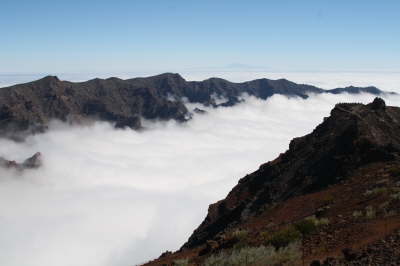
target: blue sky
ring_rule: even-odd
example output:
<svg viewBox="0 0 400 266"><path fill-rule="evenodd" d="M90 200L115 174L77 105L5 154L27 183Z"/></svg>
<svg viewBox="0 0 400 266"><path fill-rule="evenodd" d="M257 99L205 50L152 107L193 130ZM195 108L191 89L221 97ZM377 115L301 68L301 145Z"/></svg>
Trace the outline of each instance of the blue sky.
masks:
<svg viewBox="0 0 400 266"><path fill-rule="evenodd" d="M0 73L102 72L135 71L144 70L177 71L184 69L234 67L250 68L254 67L275 70L309 71L318 70L376 70L381 71L400 70L400 1L339 0L299 1L206 1L158 1L154 0L140 1L102 1L74 1L37 0L33 1L11 0L0 0Z"/></svg>

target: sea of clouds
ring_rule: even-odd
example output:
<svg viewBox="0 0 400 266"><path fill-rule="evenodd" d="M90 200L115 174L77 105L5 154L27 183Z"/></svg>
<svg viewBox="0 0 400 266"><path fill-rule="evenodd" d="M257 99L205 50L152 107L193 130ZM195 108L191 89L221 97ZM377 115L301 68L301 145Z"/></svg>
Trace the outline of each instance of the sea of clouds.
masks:
<svg viewBox="0 0 400 266"><path fill-rule="evenodd" d="M40 169L21 172L0 169L0 265L15 266L123 266L133 265L159 256L164 250L174 250L180 247L204 218L209 204L225 197L241 177L256 170L259 165L272 159L287 149L291 138L308 134L326 117L337 102L371 102L374 95L332 95L313 95L307 100L276 95L265 101L250 98L234 107L213 109L202 107L208 114L198 114L190 121L184 124L173 122L145 122L147 130L140 132L129 130L116 130L110 124L98 122L87 126L70 126L54 121L46 133L29 137L24 143L18 143L0 138L0 156L20 161L40 150L43 155L44 166ZM389 96L386 100L388 104L400 106L400 96Z"/></svg>

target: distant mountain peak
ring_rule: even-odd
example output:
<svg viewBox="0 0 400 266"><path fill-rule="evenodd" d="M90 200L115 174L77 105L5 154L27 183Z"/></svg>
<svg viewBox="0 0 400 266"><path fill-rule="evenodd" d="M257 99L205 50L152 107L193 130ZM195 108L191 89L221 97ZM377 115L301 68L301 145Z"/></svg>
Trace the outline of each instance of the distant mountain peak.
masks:
<svg viewBox="0 0 400 266"><path fill-rule="evenodd" d="M40 80L47 81L60 81L60 80L57 76L49 75L47 76L46 76Z"/></svg>
<svg viewBox="0 0 400 266"><path fill-rule="evenodd" d="M155 76L149 77L152 78L163 78L170 79L185 80L179 73L165 72L167 73L163 73Z"/></svg>

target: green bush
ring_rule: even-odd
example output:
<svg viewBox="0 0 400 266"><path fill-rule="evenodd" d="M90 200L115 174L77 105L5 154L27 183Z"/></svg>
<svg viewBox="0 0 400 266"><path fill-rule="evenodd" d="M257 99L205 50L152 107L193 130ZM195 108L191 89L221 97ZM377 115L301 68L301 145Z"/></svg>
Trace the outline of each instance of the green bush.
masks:
<svg viewBox="0 0 400 266"><path fill-rule="evenodd" d="M236 242L238 243L234 244L233 249L238 250L242 249L243 248L248 246L248 243L247 243L243 241L239 241L241 242Z"/></svg>
<svg viewBox="0 0 400 266"><path fill-rule="evenodd" d="M329 219L327 218L320 218L322 219L318 219L316 222L316 226L321 226L328 225L329 223Z"/></svg>
<svg viewBox="0 0 400 266"><path fill-rule="evenodd" d="M204 262L204 266L211 266L246 265L250 265L261 260L264 256L268 256L270 250L266 249L266 248L262 246L260 247L246 247L239 250L233 250L230 254L226 252L221 252L217 254L209 256Z"/></svg>
<svg viewBox="0 0 400 266"><path fill-rule="evenodd" d="M269 266L284 265L288 266L293 265L297 265L300 260L302 256L302 254L300 248L300 244L297 242L290 244L286 247L277 250L268 257L264 257L264 259L257 265L265 265Z"/></svg>
<svg viewBox="0 0 400 266"><path fill-rule="evenodd" d="M186 259L179 259L174 261L173 264L173 265L178 266L187 266L189 265L189 261L186 257Z"/></svg>
<svg viewBox="0 0 400 266"><path fill-rule="evenodd" d="M297 231L298 231L304 236L314 233L317 229L317 226L313 219L305 219L301 221L296 223L294 226Z"/></svg>
<svg viewBox="0 0 400 266"><path fill-rule="evenodd" d="M261 238L265 241L269 239L270 235L270 233L266 231L264 231L260 233Z"/></svg>
<svg viewBox="0 0 400 266"><path fill-rule="evenodd" d="M400 192L394 194L392 194L391 197L395 200L400 200Z"/></svg>
<svg viewBox="0 0 400 266"><path fill-rule="evenodd" d="M306 236L312 234L317 231L319 226L323 226L329 224L329 219L325 218L317 219L314 215L304 219L286 228L279 231L270 233L266 232L262 232L261 235L264 240L266 245L271 245L278 249L286 246L295 241L299 240L302 236Z"/></svg>
<svg viewBox="0 0 400 266"><path fill-rule="evenodd" d="M301 254L298 243L294 243L286 247L278 250L273 247L269 246L251 247L245 247L239 250L234 250L230 253L226 252L221 252L217 254L212 255L205 260L203 264L205 266L239 266L254 265L252 266L261 265L265 266L280 265L293 265L301 258Z"/></svg>
<svg viewBox="0 0 400 266"><path fill-rule="evenodd" d="M233 248L236 249L242 249L242 248L247 246L248 244L246 240L248 235L248 231L243 229L237 229L233 231L229 234L229 236L230 238L235 240L236 243L235 243Z"/></svg>
<svg viewBox="0 0 400 266"><path fill-rule="evenodd" d="M357 210L355 211L354 211L352 215L354 216L352 217L358 218L363 216L363 212L358 210Z"/></svg>
<svg viewBox="0 0 400 266"><path fill-rule="evenodd" d="M247 230L241 229L237 229L235 230L231 233L231 237L235 238L240 241L245 240L247 238L248 232Z"/></svg>
<svg viewBox="0 0 400 266"><path fill-rule="evenodd" d="M365 210L365 215L367 219L372 219L376 217L376 210L371 206L367 206Z"/></svg>
<svg viewBox="0 0 400 266"><path fill-rule="evenodd" d="M268 240L266 242L267 245L271 245L275 247L277 249L288 246L289 244L298 240L301 239L302 235L301 234L295 227L291 226L287 228L273 233L272 233Z"/></svg>
<svg viewBox="0 0 400 266"><path fill-rule="evenodd" d="M364 195L367 196L372 196L380 194L384 194L387 193L388 189L385 187L380 187L376 188L373 188L375 189L365 191Z"/></svg>

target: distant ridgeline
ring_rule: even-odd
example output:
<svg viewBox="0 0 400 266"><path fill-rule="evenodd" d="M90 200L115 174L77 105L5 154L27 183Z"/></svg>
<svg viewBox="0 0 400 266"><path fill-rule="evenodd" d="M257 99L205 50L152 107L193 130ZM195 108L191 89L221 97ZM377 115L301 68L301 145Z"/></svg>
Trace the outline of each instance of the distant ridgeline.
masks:
<svg viewBox="0 0 400 266"><path fill-rule="evenodd" d="M113 122L117 128L127 127L135 129L141 129L141 118L150 119L167 120L172 119L183 122L191 118L193 112L203 113L201 109L193 110L188 110L183 100L214 107L225 106L233 106L241 101L241 95L246 94L265 100L275 94L305 98L310 94L329 93L334 94L345 93L369 93L377 95L385 93L375 87L350 87L327 90L308 85L299 84L283 79L275 80L261 79L240 83L235 83L219 78L212 78L202 81L187 81L178 74L166 73L156 76L123 80L118 78L95 79L84 82L76 82L62 81L54 76L48 76L39 80L0 89L0 133L4 136L14 136L22 133L26 134L45 131L50 120L55 119L67 122L82 122L88 119Z"/></svg>

